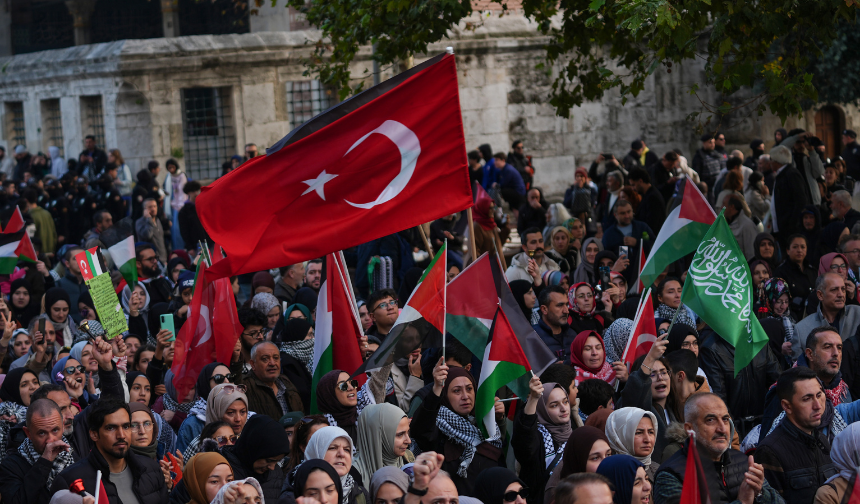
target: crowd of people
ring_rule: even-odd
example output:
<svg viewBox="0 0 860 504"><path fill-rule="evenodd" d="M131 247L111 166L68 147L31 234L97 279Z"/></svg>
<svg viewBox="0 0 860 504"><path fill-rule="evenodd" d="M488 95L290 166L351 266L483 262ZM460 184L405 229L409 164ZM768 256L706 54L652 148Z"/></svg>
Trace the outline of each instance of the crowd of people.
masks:
<svg viewBox="0 0 860 504"><path fill-rule="evenodd" d="M430 223L427 243L436 250L447 241L449 282L480 253L497 254L522 315L558 361L530 379L528 396L516 398L508 388L497 391L495 432L485 433L474 411L483 355L474 355L456 334L446 334L446 349L418 346L359 382L351 370L334 370L314 380L314 331L323 264L321 259L231 278L241 330L229 361L208 363L187 395L174 385L175 333L161 327L160 315L172 314L178 332L188 318L200 248L211 244L193 206L201 183L188 179L177 160L167 160L164 184L156 183L161 166L153 160L133 181L119 151L102 152L90 136L76 163L66 163L52 150L50 163L16 146L15 162L1 157L0 221L21 209L39 261L21 261L12 274L0 276L0 501L4 504L92 504L99 470L109 504L398 504L575 504L659 504L680 502L690 450L698 450L711 503L839 503L850 492L860 459L860 367L860 214L854 208L854 180L860 173L860 156L854 131L845 130L843 157L827 159L820 141L806 132L778 130L768 153L762 140L750 143L751 153L726 152L724 134L706 135L690 163L679 150L657 156L639 139L622 159L602 152L590 166L573 169L571 185L548 192L564 196L551 204L535 181L536 168L519 140L507 154L483 145L467 154L476 197L472 237L465 212ZM770 341L745 369L734 370L734 348L680 301L690 256L671 264L653 285L657 342L629 368L622 362L641 295L638 284L640 250L646 257L667 218L693 184L726 218L752 272L756 314ZM360 300L356 308L364 333L358 345L365 360L384 345L431 255L420 229L410 229L344 251ZM111 272L129 328L122 336L105 336L75 256L86 248L105 248L133 234L139 283L132 288ZM506 257L504 246L518 235L521 251ZM246 160L236 155L230 170ZM257 155L251 143L245 157Z"/></svg>

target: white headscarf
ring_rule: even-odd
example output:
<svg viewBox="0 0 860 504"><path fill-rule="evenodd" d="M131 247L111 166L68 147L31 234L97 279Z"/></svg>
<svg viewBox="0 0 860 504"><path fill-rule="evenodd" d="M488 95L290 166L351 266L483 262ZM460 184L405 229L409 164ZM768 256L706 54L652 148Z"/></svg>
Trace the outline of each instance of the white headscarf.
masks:
<svg viewBox="0 0 860 504"><path fill-rule="evenodd" d="M305 460L316 459L323 459L329 447L334 440L339 438L343 438L347 440L350 446L351 459L350 470L355 458L355 447L352 439L344 429L336 426L328 426L320 429L315 432L308 441L305 451ZM354 485L354 478L348 473L340 478L343 491L343 500L342 504L348 502L350 493Z"/></svg>
<svg viewBox="0 0 860 504"><path fill-rule="evenodd" d="M826 484L834 480L837 476L841 476L850 482L851 477L856 474L857 467L860 467L860 423L853 423L836 435L832 443L830 455L833 462L839 470L838 474L833 476L826 481Z"/></svg>
<svg viewBox="0 0 860 504"><path fill-rule="evenodd" d="M265 504L265 498L260 484L254 477L248 477L250 478L235 480L225 484L218 492L210 504L225 504L225 494L228 489L237 486L245 484L249 484L255 487L261 498L261 504Z"/></svg>
<svg viewBox="0 0 860 504"><path fill-rule="evenodd" d="M651 456L654 450L646 456L642 457L635 455L634 450L634 439L636 430L641 419L646 416L650 418L654 427L655 439L658 432L658 425L656 416L651 412L635 407L625 407L614 411L607 418L605 429L605 433L609 441L610 446L615 453L629 455L635 458L647 467L651 464Z"/></svg>

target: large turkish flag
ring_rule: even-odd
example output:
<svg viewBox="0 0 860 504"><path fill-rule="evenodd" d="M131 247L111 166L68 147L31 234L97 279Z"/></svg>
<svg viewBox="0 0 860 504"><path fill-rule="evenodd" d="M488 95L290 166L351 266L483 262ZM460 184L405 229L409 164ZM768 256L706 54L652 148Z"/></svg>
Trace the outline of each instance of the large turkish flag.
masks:
<svg viewBox="0 0 860 504"><path fill-rule="evenodd" d="M212 240L224 247L228 258L212 266L209 273L214 277L254 272L316 258L461 211L472 204L454 55L438 56L337 106L299 127L266 152L206 187L197 201L197 211Z"/></svg>

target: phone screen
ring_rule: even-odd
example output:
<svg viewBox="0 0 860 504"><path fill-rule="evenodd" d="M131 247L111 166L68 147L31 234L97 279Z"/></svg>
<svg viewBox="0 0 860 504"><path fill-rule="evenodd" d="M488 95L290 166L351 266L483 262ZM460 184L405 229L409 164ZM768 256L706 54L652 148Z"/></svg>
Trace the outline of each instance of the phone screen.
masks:
<svg viewBox="0 0 860 504"><path fill-rule="evenodd" d="M629 256L629 250L628 246L621 245L623 246L619 246L619 255Z"/></svg>
<svg viewBox="0 0 860 504"><path fill-rule="evenodd" d="M162 314L160 317L161 324L160 328L163 330L169 330L172 334L171 338L167 341L174 341L175 339L174 319L172 314Z"/></svg>
<svg viewBox="0 0 860 504"><path fill-rule="evenodd" d="M600 282L603 287L603 291L611 287L610 282L610 268L606 266L599 267L600 275Z"/></svg>

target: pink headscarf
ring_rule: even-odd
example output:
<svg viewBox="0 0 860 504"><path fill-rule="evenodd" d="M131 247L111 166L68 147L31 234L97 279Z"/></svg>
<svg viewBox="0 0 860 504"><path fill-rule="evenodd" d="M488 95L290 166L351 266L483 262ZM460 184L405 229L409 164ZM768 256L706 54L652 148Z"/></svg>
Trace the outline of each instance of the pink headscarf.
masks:
<svg viewBox="0 0 860 504"><path fill-rule="evenodd" d="M830 267L835 257L839 257L843 260L845 265L849 265L847 258L843 254L839 253L828 253L821 257L819 264L818 275L822 275L823 274L831 271Z"/></svg>

